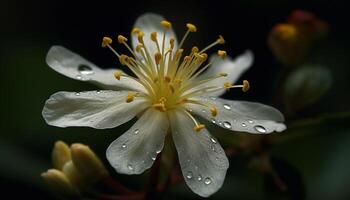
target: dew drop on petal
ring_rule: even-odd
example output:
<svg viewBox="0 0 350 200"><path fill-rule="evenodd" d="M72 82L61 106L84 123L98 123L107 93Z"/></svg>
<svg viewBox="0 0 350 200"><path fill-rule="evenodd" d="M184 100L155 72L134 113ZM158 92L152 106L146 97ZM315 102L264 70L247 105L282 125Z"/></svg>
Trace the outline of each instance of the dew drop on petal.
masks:
<svg viewBox="0 0 350 200"><path fill-rule="evenodd" d="M251 124L255 122L252 120L247 120L249 121L247 122Z"/></svg>
<svg viewBox="0 0 350 200"><path fill-rule="evenodd" d="M205 177L204 183L207 185L211 184L212 182L211 178L207 177L206 179Z"/></svg>
<svg viewBox="0 0 350 200"><path fill-rule="evenodd" d="M123 143L122 146L122 148L126 148L127 147L125 143Z"/></svg>
<svg viewBox="0 0 350 200"><path fill-rule="evenodd" d="M211 137L210 139L213 144L214 142L214 144L218 142L213 138Z"/></svg>
<svg viewBox="0 0 350 200"><path fill-rule="evenodd" d="M192 179L193 175L193 174L190 170L188 173L187 171L186 178L188 179Z"/></svg>
<svg viewBox="0 0 350 200"><path fill-rule="evenodd" d="M127 166L129 170L133 170L134 169L133 166L129 164L128 166L127 164Z"/></svg>
<svg viewBox="0 0 350 200"><path fill-rule="evenodd" d="M223 121L223 126L226 128L230 129L232 127L230 122L225 121L224 123Z"/></svg>
<svg viewBox="0 0 350 200"><path fill-rule="evenodd" d="M151 156L151 158L154 162L156 160L156 156Z"/></svg>
<svg viewBox="0 0 350 200"><path fill-rule="evenodd" d="M266 130L263 126L257 125L258 126L254 126L255 130L261 133L266 133Z"/></svg>
<svg viewBox="0 0 350 200"><path fill-rule="evenodd" d="M202 180L202 176L200 174L197 178L198 181L201 181Z"/></svg>
<svg viewBox="0 0 350 200"><path fill-rule="evenodd" d="M98 94L100 94L102 92L99 90L95 92Z"/></svg>
<svg viewBox="0 0 350 200"><path fill-rule="evenodd" d="M137 135L139 133L139 129L135 129L137 130L134 130L134 134Z"/></svg>
<svg viewBox="0 0 350 200"><path fill-rule="evenodd" d="M213 118L211 119L212 123L216 124L216 120Z"/></svg>
<svg viewBox="0 0 350 200"><path fill-rule="evenodd" d="M81 93L80 92L76 92L75 94L76 96L80 96Z"/></svg>
<svg viewBox="0 0 350 200"><path fill-rule="evenodd" d="M82 80L82 76L80 75L76 75L76 79L81 80Z"/></svg>
<svg viewBox="0 0 350 200"><path fill-rule="evenodd" d="M157 154L161 153L161 150L157 150L156 152Z"/></svg>
<svg viewBox="0 0 350 200"><path fill-rule="evenodd" d="M244 123L242 123L242 126L244 127L248 126Z"/></svg>
<svg viewBox="0 0 350 200"><path fill-rule="evenodd" d="M215 151L215 147L211 145L210 148L212 151Z"/></svg>
<svg viewBox="0 0 350 200"><path fill-rule="evenodd" d="M79 65L78 68L78 70L81 74L86 75L90 75L94 73L94 72L91 67L90 67L86 65Z"/></svg>
<svg viewBox="0 0 350 200"><path fill-rule="evenodd" d="M200 112L205 113L206 113L206 110L204 109Z"/></svg>
<svg viewBox="0 0 350 200"><path fill-rule="evenodd" d="M224 104L223 107L227 110L231 110L231 106L227 104Z"/></svg>
<svg viewBox="0 0 350 200"><path fill-rule="evenodd" d="M210 97L211 100L216 100L216 97Z"/></svg>

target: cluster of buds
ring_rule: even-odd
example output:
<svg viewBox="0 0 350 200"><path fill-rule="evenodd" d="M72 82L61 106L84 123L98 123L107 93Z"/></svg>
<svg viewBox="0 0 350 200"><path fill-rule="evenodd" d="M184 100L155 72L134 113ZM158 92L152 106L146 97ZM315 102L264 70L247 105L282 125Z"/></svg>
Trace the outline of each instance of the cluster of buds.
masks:
<svg viewBox="0 0 350 200"><path fill-rule="evenodd" d="M53 191L61 196L70 198L74 198L80 196L82 192L92 185L108 176L108 172L101 161L91 149L87 146L82 144L76 143L71 145L70 147L65 143L61 141L57 141L54 146L52 153L52 161L54 168L50 169L43 173L41 175L44 180L47 184Z"/></svg>
<svg viewBox="0 0 350 200"><path fill-rule="evenodd" d="M304 11L300 10L296 10L291 13L288 18L286 22L277 24L273 27L268 37L268 44L273 53L277 59L282 63L286 65L293 65L300 64L304 62L308 54L310 49L316 41L323 38L328 32L328 24L324 21L317 18L311 13Z"/></svg>

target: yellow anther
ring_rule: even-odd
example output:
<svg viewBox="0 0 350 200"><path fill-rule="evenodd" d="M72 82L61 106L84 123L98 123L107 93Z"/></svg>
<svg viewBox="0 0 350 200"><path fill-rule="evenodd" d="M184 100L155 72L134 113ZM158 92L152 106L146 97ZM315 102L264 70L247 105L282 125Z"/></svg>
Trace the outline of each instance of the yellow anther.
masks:
<svg viewBox="0 0 350 200"><path fill-rule="evenodd" d="M210 109L211 114L213 117L217 116L217 110L215 106L212 106Z"/></svg>
<svg viewBox="0 0 350 200"><path fill-rule="evenodd" d="M224 44L225 42L225 41L222 35L219 35L219 39L218 37L217 41L219 44Z"/></svg>
<svg viewBox="0 0 350 200"><path fill-rule="evenodd" d="M132 34L136 34L137 35L141 30L139 28L135 27L136 28L133 28L131 32Z"/></svg>
<svg viewBox="0 0 350 200"><path fill-rule="evenodd" d="M205 61L207 58L208 57L207 54L203 53L201 54L195 53L194 55L197 59L201 61Z"/></svg>
<svg viewBox="0 0 350 200"><path fill-rule="evenodd" d="M126 99L127 104L128 103L132 102L137 94L136 92L128 92Z"/></svg>
<svg viewBox="0 0 350 200"><path fill-rule="evenodd" d="M161 103L156 103L151 106L157 110L162 111L160 112L165 112L166 110L166 108L163 102L159 102Z"/></svg>
<svg viewBox="0 0 350 200"><path fill-rule="evenodd" d="M227 52L223 50L218 50L218 53L217 53L219 57L224 58L227 56Z"/></svg>
<svg viewBox="0 0 350 200"><path fill-rule="evenodd" d="M121 35L118 35L118 42L121 44L127 42L128 39L125 37Z"/></svg>
<svg viewBox="0 0 350 200"><path fill-rule="evenodd" d="M172 28L170 27L172 26L171 23L169 21L163 20L162 22L161 20L161 25L166 29Z"/></svg>
<svg viewBox="0 0 350 200"><path fill-rule="evenodd" d="M190 23L187 23L186 26L190 32L196 32L197 30L196 26Z"/></svg>
<svg viewBox="0 0 350 200"><path fill-rule="evenodd" d="M208 56L206 53L202 53L201 55L203 59L203 61L207 60Z"/></svg>
<svg viewBox="0 0 350 200"><path fill-rule="evenodd" d="M127 64L127 62L128 56L127 56L123 54L121 56L120 54L119 61L123 66Z"/></svg>
<svg viewBox="0 0 350 200"><path fill-rule="evenodd" d="M176 52L176 60L178 60L181 56L184 50L182 49L178 49Z"/></svg>
<svg viewBox="0 0 350 200"><path fill-rule="evenodd" d="M197 133L198 132L202 130L204 127L205 129L205 125L201 124L199 124L195 126L194 129Z"/></svg>
<svg viewBox="0 0 350 200"><path fill-rule="evenodd" d="M160 62L162 58L162 56L158 51L157 54L156 52L154 56L156 64L158 65Z"/></svg>
<svg viewBox="0 0 350 200"><path fill-rule="evenodd" d="M180 79L175 79L175 83L180 84L182 83L182 80Z"/></svg>
<svg viewBox="0 0 350 200"><path fill-rule="evenodd" d="M222 72L218 74L220 75L219 76L225 77L229 74Z"/></svg>
<svg viewBox="0 0 350 200"><path fill-rule="evenodd" d="M174 48L174 44L175 40L174 38L170 38L170 45L172 50Z"/></svg>
<svg viewBox="0 0 350 200"><path fill-rule="evenodd" d="M246 80L244 80L243 83L242 91L245 92L247 92L249 90L250 86L249 82Z"/></svg>
<svg viewBox="0 0 350 200"><path fill-rule="evenodd" d="M157 42L157 32L152 32L150 36L151 40L155 42Z"/></svg>
<svg viewBox="0 0 350 200"><path fill-rule="evenodd" d="M184 59L185 62L187 62L191 60L191 57L189 56L185 56Z"/></svg>
<svg viewBox="0 0 350 200"><path fill-rule="evenodd" d="M135 63L134 62L133 58L129 57L126 58L127 63L131 64Z"/></svg>
<svg viewBox="0 0 350 200"><path fill-rule="evenodd" d="M171 82L171 77L167 76L166 77L165 75L164 80L169 83Z"/></svg>
<svg viewBox="0 0 350 200"><path fill-rule="evenodd" d="M140 31L137 33L137 35L138 41L142 44L144 44L143 35L144 37L144 32Z"/></svg>
<svg viewBox="0 0 350 200"><path fill-rule="evenodd" d="M101 46L104 47L105 47L112 43L112 39L109 37L103 37L102 43Z"/></svg>
<svg viewBox="0 0 350 200"><path fill-rule="evenodd" d="M120 80L122 73L122 72L118 70L114 72L114 77L118 80Z"/></svg>
<svg viewBox="0 0 350 200"><path fill-rule="evenodd" d="M198 47L194 46L194 48L193 46L191 50L192 52L193 53L198 53L199 51Z"/></svg>
<svg viewBox="0 0 350 200"><path fill-rule="evenodd" d="M175 90L174 86L170 83L169 82L169 87L172 93L176 92L175 91Z"/></svg>
<svg viewBox="0 0 350 200"><path fill-rule="evenodd" d="M232 84L229 82L225 82L224 84L224 88L228 90L231 88L232 88Z"/></svg>
<svg viewBox="0 0 350 200"><path fill-rule="evenodd" d="M136 51L139 52L140 52L143 47L143 44L138 44L136 47Z"/></svg>

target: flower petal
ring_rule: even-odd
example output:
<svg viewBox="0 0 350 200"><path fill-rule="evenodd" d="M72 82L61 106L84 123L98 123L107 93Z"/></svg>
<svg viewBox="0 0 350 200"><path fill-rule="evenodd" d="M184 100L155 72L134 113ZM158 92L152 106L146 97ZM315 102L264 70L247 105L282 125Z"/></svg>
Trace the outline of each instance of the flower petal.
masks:
<svg viewBox="0 0 350 200"><path fill-rule="evenodd" d="M284 119L283 115L276 109L270 106L258 103L242 101L237 101L225 100L220 98L214 97L200 97L199 101L203 103L211 106L215 106L217 110L217 116L213 117L209 111L201 106L193 104L188 104L188 109L191 109L195 114L200 116L222 127L230 130L246 132L257 134L263 134L270 133L275 131L280 132L286 129L286 126L282 123Z"/></svg>
<svg viewBox="0 0 350 200"><path fill-rule="evenodd" d="M176 146L181 167L184 178L188 186L197 194L203 197L207 197L216 192L222 185L225 178L226 172L229 166L229 163L224 151L216 139L212 137L206 129L202 129L199 133L194 131L194 125L191 119L182 111L174 110L169 115L172 131L173 139Z"/></svg>
<svg viewBox="0 0 350 200"><path fill-rule="evenodd" d="M153 32L157 32L157 39L160 46L160 48L162 48L164 31L164 27L162 27L160 23L165 18L160 15L153 13L145 13L137 18L136 23L135 21L134 27L137 28L141 29L145 34L144 38L143 38L145 46L147 47L149 52L150 52L151 56L155 55L156 52L158 52L157 47L155 42L153 42L150 38L150 34ZM177 39L175 33L171 27L170 29L166 31L165 47L165 51L167 51L170 47L170 38L174 38L175 39L174 46L175 51L177 48ZM135 50L138 43L139 44L136 34L132 34L132 44L134 48Z"/></svg>
<svg viewBox="0 0 350 200"><path fill-rule="evenodd" d="M59 92L54 94L47 100L43 109L42 114L47 123L50 125L61 127L78 126L92 127L97 129L114 128L130 120L143 110L148 106L145 99L137 97L131 103L126 103L125 99L127 95L128 91L90 91L88 92L82 92L78 93L72 92Z"/></svg>
<svg viewBox="0 0 350 200"><path fill-rule="evenodd" d="M89 61L85 59L79 55L61 46L52 46L47 54L46 59L47 64L54 70L68 77L78 80L91 82L100 86L106 89L125 89L139 91L144 92L145 90L143 86L136 81L127 77L123 77L119 80L115 79L113 74L115 70L113 69L109 69L105 70L98 67Z"/></svg>
<svg viewBox="0 0 350 200"><path fill-rule="evenodd" d="M207 70L202 74L198 76L198 79L201 80L218 75L220 73L228 73L227 77L219 78L209 82L204 86L206 87L211 86L215 86L222 87L225 81L226 82L235 83L244 72L252 65L254 58L252 51L248 50L245 51L245 52L233 60L229 57L228 57L224 59L220 58L216 55L212 55L209 60L213 61L214 59L218 59L217 60L214 65ZM225 93L225 89L222 90L218 91L216 91L211 93L212 96L219 96Z"/></svg>
<svg viewBox="0 0 350 200"><path fill-rule="evenodd" d="M150 168L155 160L158 153L163 149L164 141L169 125L168 120L164 112L157 111L150 107L140 118L127 132L111 143L107 150L106 155L108 160L118 173L129 174L139 174Z"/></svg>

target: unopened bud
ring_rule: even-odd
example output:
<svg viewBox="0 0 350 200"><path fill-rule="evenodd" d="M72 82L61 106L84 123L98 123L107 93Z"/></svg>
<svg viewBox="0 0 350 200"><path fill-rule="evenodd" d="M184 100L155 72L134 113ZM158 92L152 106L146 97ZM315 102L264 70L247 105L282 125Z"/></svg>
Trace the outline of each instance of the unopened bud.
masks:
<svg viewBox="0 0 350 200"><path fill-rule="evenodd" d="M78 193L71 183L66 175L62 172L56 169L49 169L48 171L41 174L41 176L49 187L56 193L62 196L69 197L79 196L78 195Z"/></svg>
<svg viewBox="0 0 350 200"><path fill-rule="evenodd" d="M69 162L71 159L71 155L69 146L65 143L61 141L57 141L54 145L54 147L52 153L52 162L54 167L59 170L63 170L62 169L65 163Z"/></svg>

